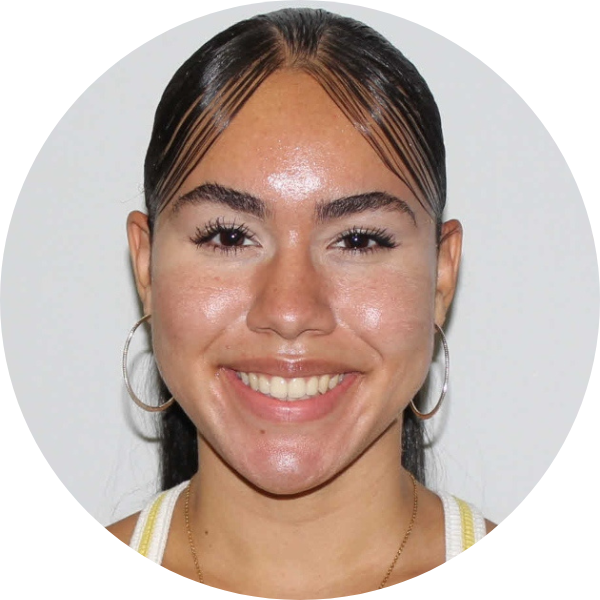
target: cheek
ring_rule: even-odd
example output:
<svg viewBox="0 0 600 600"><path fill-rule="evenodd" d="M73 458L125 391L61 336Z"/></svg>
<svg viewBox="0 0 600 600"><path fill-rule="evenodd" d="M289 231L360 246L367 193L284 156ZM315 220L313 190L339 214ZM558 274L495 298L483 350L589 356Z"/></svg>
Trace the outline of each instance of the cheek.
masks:
<svg viewBox="0 0 600 600"><path fill-rule="evenodd" d="M431 269L403 270L390 268L370 273L359 279L347 278L338 282L337 288L339 319L347 327L357 333L375 349L379 354L387 356L406 350L414 350L427 340L433 324L435 291L434 276Z"/></svg>
<svg viewBox="0 0 600 600"><path fill-rule="evenodd" d="M433 332L435 289L435 271L427 264L421 264L419 268L388 268L374 271L360 279L339 281L338 290L338 321L352 333L353 340L360 339L360 347L371 356L378 366L374 373L374 384L379 391L381 401L390 409L385 414L387 418L403 409L422 386L427 376L433 349Z"/></svg>
<svg viewBox="0 0 600 600"><path fill-rule="evenodd" d="M160 366L168 366L176 363L175 357L184 364L188 360L201 360L203 352L218 338L237 323L243 315L244 308L248 303L248 287L242 278L225 277L217 272L204 270L200 273L197 268L183 265L158 271L153 278L152 288L153 316L152 320L154 349Z"/></svg>

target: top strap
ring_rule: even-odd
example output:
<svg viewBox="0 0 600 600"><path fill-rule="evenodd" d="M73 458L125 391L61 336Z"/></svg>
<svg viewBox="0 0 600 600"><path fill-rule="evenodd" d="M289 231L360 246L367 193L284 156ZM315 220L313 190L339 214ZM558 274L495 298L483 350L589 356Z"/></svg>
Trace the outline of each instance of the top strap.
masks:
<svg viewBox="0 0 600 600"><path fill-rule="evenodd" d="M446 551L446 562L470 547L485 536L486 532L485 520L480 511L471 504L448 493L444 492L437 492L443 503L445 523Z"/></svg>
<svg viewBox="0 0 600 600"><path fill-rule="evenodd" d="M190 481L185 481L175 487L157 494L140 514L135 527L129 546L144 556L156 563L161 564L166 546L171 522L176 502L180 494L187 486Z"/></svg>
<svg viewBox="0 0 600 600"><path fill-rule="evenodd" d="M130 547L157 564L161 564L163 559L175 505L179 496L190 482L185 481L175 487L157 494L140 514L130 542ZM446 562L470 547L485 536L486 530L484 517L479 510L469 503L457 498L447 492L437 492L443 503L445 524L446 556Z"/></svg>

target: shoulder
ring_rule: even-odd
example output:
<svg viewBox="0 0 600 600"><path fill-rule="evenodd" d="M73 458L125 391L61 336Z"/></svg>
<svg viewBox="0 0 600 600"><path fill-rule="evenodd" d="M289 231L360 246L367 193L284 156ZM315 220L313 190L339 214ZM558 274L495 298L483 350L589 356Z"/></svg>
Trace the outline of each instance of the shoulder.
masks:
<svg viewBox="0 0 600 600"><path fill-rule="evenodd" d="M481 511L478 507L447 492L439 491L437 493L444 507L444 515L447 526L453 525L457 526L460 524L462 529L466 528L469 530L475 527L478 531L475 533L477 538L483 537L497 527L497 524L485 518Z"/></svg>
<svg viewBox="0 0 600 600"><path fill-rule="evenodd" d="M158 492L151 498L143 509L105 528L115 537L156 562L161 562L165 544L167 539L174 509L182 490L187 486L189 482L184 482L170 489Z"/></svg>
<svg viewBox="0 0 600 600"><path fill-rule="evenodd" d="M118 539L124 543L129 544L139 517L140 511L127 517L113 524L112 524L105 528Z"/></svg>
<svg viewBox="0 0 600 600"><path fill-rule="evenodd" d="M487 519L485 519L486 534L488 534L494 529L497 527L497 524L492 522Z"/></svg>

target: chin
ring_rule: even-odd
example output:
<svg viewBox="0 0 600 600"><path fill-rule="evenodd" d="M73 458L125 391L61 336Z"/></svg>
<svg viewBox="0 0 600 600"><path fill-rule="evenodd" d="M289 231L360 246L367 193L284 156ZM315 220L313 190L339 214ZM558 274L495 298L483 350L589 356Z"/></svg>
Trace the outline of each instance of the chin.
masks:
<svg viewBox="0 0 600 600"><path fill-rule="evenodd" d="M282 496L292 496L307 493L318 488L335 478L343 468L339 466L340 456L316 447L307 443L292 443L289 439L287 443L270 443L266 442L245 453L243 457L237 456L226 462L234 472L253 487L269 495Z"/></svg>

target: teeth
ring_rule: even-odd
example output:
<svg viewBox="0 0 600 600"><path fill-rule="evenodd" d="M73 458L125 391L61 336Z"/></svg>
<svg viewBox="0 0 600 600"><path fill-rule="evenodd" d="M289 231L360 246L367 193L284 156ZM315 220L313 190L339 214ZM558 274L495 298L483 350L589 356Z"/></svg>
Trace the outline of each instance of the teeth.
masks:
<svg viewBox="0 0 600 600"><path fill-rule="evenodd" d="M304 397L306 394L306 381L302 378L293 378L287 385L287 394L290 399L298 399Z"/></svg>
<svg viewBox="0 0 600 600"><path fill-rule="evenodd" d="M330 380L329 383L329 389L333 389L338 383L339 377L338 375L334 375Z"/></svg>
<svg viewBox="0 0 600 600"><path fill-rule="evenodd" d="M255 373L251 373L249 374L248 374L250 386L254 391L257 391L259 387L259 382L258 377Z"/></svg>
<svg viewBox="0 0 600 600"><path fill-rule="evenodd" d="M344 378L344 374L314 376L309 378L297 378L287 379L280 377L272 377L262 374L237 372L237 375L245 385L247 385L254 390L281 400L290 401L310 398L319 394L323 394L334 388L342 382Z"/></svg>
<svg viewBox="0 0 600 600"><path fill-rule="evenodd" d="M270 380L266 377L262 375L258 376L258 388L262 394L269 394L271 393L271 389Z"/></svg>
<svg viewBox="0 0 600 600"><path fill-rule="evenodd" d="M307 381L306 386L306 395L311 396L315 396L318 392L318 388L319 378L315 376L313 376Z"/></svg>
<svg viewBox="0 0 600 600"><path fill-rule="evenodd" d="M273 377L271 380L271 386L270 395L274 397L279 399L283 399L287 397L288 390L286 381L280 377Z"/></svg>
<svg viewBox="0 0 600 600"><path fill-rule="evenodd" d="M322 394L324 394L329 388L329 384L330 378L328 375L324 375L320 377L319 376L318 385L318 391Z"/></svg>

